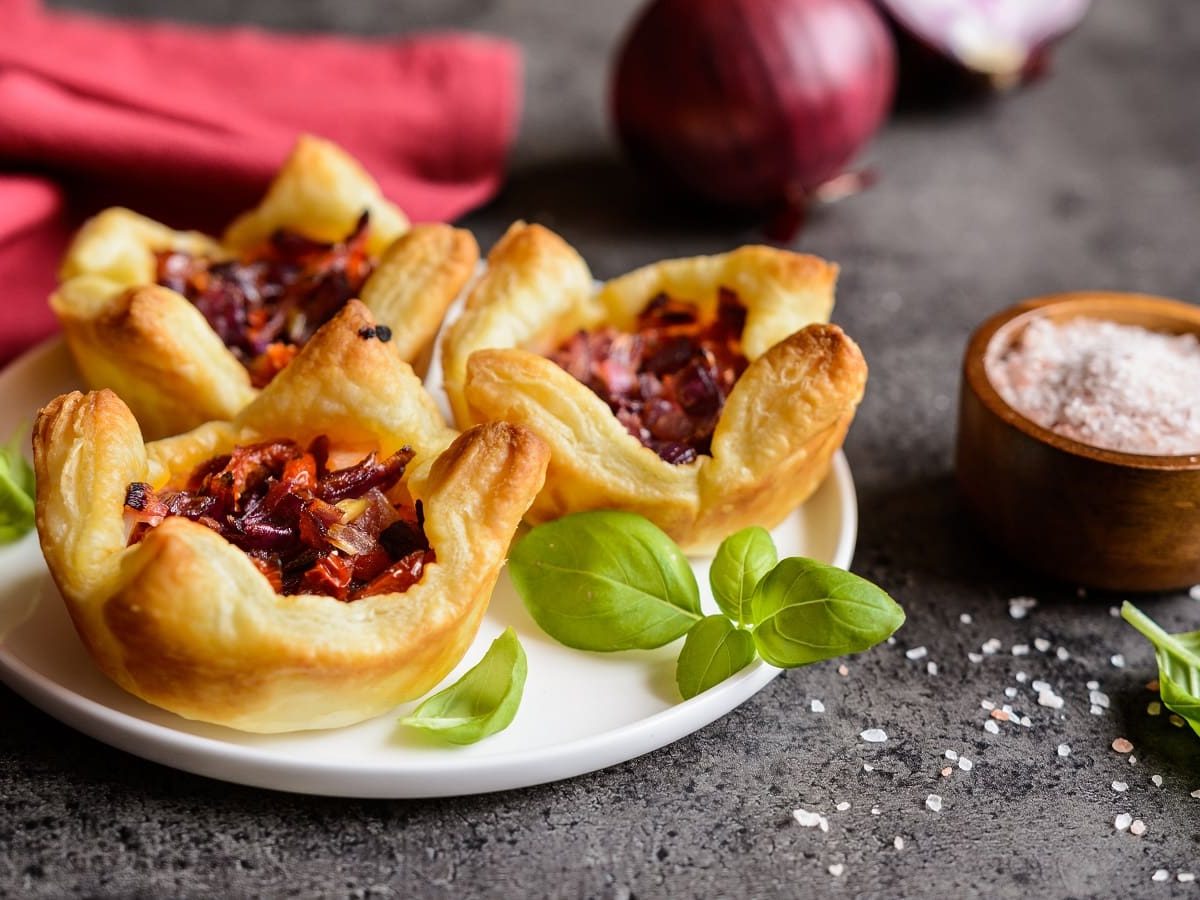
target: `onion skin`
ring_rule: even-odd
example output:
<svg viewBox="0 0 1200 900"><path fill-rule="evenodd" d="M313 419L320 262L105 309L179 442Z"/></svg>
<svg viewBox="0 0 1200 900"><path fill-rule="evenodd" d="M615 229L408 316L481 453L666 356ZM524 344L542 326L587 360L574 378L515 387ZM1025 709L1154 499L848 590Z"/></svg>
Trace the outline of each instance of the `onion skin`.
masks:
<svg viewBox="0 0 1200 900"><path fill-rule="evenodd" d="M877 130L889 112L895 85L895 50L886 25L868 0L653 0L638 18L618 55L613 82L612 111L620 139L633 162L668 185L721 205L768 213L802 205L811 193L838 174Z"/></svg>

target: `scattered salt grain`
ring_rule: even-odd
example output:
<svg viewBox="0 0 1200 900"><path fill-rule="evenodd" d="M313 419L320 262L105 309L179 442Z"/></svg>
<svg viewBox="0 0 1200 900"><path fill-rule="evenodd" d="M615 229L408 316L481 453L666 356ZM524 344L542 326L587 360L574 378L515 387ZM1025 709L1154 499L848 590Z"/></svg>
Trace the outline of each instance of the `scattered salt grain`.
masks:
<svg viewBox="0 0 1200 900"><path fill-rule="evenodd" d="M973 769L974 763L969 759L965 757L960 757L958 761L958 767L964 771L970 771Z"/></svg>
<svg viewBox="0 0 1200 900"><path fill-rule="evenodd" d="M1128 790L1128 784L1124 782L1118 781L1113 781L1111 785L1112 789L1117 792L1124 792Z"/></svg>
<svg viewBox="0 0 1200 900"><path fill-rule="evenodd" d="M888 646L895 646L896 641L894 636L888 637L886 642Z"/></svg>
<svg viewBox="0 0 1200 900"><path fill-rule="evenodd" d="M1009 613L1012 619L1022 619L1026 617L1031 610L1037 606L1038 602L1035 598L1029 597L1014 597L1009 600Z"/></svg>
<svg viewBox="0 0 1200 900"><path fill-rule="evenodd" d="M1183 454L1200 452L1200 411L1194 402L1196 384L1200 382L1200 342L1195 335L1170 335L1127 324L1083 318L1057 322L1041 316L1022 329L1020 341L987 358L987 375L1005 401L1043 427L1090 445L1129 452L1152 454Z"/></svg>
<svg viewBox="0 0 1200 900"><path fill-rule="evenodd" d="M1065 743L1060 743L1057 748L1057 753L1059 757L1068 757L1071 753L1071 747Z"/></svg>
<svg viewBox="0 0 1200 900"><path fill-rule="evenodd" d="M944 754L946 759L953 761L957 761L959 758L959 754L955 750L951 749L947 749Z"/></svg>
<svg viewBox="0 0 1200 900"><path fill-rule="evenodd" d="M1018 671L1015 676L1016 680L1020 683L1026 683L1028 680L1028 674L1022 671Z"/></svg>
<svg viewBox="0 0 1200 900"><path fill-rule="evenodd" d="M982 652L986 655L992 655L998 652L1002 648L1002 643L999 639L991 638L982 645L981 648Z"/></svg>
<svg viewBox="0 0 1200 900"><path fill-rule="evenodd" d="M1195 874L1188 872L1179 872L1176 877L1178 882L1185 883L1189 883L1195 881Z"/></svg>
<svg viewBox="0 0 1200 900"><path fill-rule="evenodd" d="M962 624L972 624L973 620L971 614L965 612L960 614L959 619ZM1200 586L1198 586L1192 590L1200 591Z"/></svg>
<svg viewBox="0 0 1200 900"><path fill-rule="evenodd" d="M870 811L873 816L878 816L882 813L880 807L872 807L871 811Z"/></svg>
<svg viewBox="0 0 1200 900"><path fill-rule="evenodd" d="M1110 662L1113 667L1120 668L1124 668L1126 664L1125 659L1122 654L1118 653L1110 656Z"/></svg>
<svg viewBox="0 0 1200 900"><path fill-rule="evenodd" d="M1097 690L1093 690L1089 692L1089 700L1091 704L1108 709L1110 705L1110 698L1105 694Z"/></svg>
<svg viewBox="0 0 1200 900"><path fill-rule="evenodd" d="M999 734L999 727L995 720L989 718L983 725L984 730L992 734Z"/></svg>
<svg viewBox="0 0 1200 900"><path fill-rule="evenodd" d="M1120 612L1119 608L1115 606L1111 606L1109 609L1109 615L1114 618L1120 618Z"/></svg>
<svg viewBox="0 0 1200 900"><path fill-rule="evenodd" d="M840 877L844 872L844 865L839 863L835 864L831 864L828 868L829 874L835 877Z"/></svg>
<svg viewBox="0 0 1200 900"><path fill-rule="evenodd" d="M1050 649L1051 645L1050 641L1044 638L1036 638L1034 641L1035 648L1040 652L1045 652Z"/></svg>
<svg viewBox="0 0 1200 900"><path fill-rule="evenodd" d="M1018 692L1017 688L1009 686L1004 689L1005 696L1011 699L1016 697Z"/></svg>
<svg viewBox="0 0 1200 900"><path fill-rule="evenodd" d="M1042 706L1053 709L1061 709L1064 704L1063 698L1049 690L1044 690L1039 692L1037 699L1037 703Z"/></svg>
<svg viewBox="0 0 1200 900"><path fill-rule="evenodd" d="M825 713L825 707L822 701L818 699L812 699L810 702L810 708L813 713Z"/></svg>
<svg viewBox="0 0 1200 900"><path fill-rule="evenodd" d="M874 771L874 765L867 763L863 763L863 770L866 772L870 772Z"/></svg>
<svg viewBox="0 0 1200 900"><path fill-rule="evenodd" d="M1122 737L1117 737L1111 744L1113 750L1120 754L1130 753L1133 749L1133 743Z"/></svg>
<svg viewBox="0 0 1200 900"><path fill-rule="evenodd" d="M1131 766L1136 765L1137 761L1137 757L1132 755L1128 756L1128 762Z"/></svg>
<svg viewBox="0 0 1200 900"><path fill-rule="evenodd" d="M1022 716L1019 721L1022 727L1028 728L1032 727L1032 719L1028 716Z"/></svg>
<svg viewBox="0 0 1200 900"><path fill-rule="evenodd" d="M843 812L851 808L851 804L846 801L841 801L836 804L836 811Z"/></svg>
<svg viewBox="0 0 1200 900"><path fill-rule="evenodd" d="M896 850L903 850L905 845L904 839L898 835L894 838L893 845Z"/></svg>
<svg viewBox="0 0 1200 900"><path fill-rule="evenodd" d="M1130 826L1130 833L1136 836L1141 836L1147 831L1147 827L1142 820L1134 820Z"/></svg>
<svg viewBox="0 0 1200 900"><path fill-rule="evenodd" d="M1188 592L1191 599L1198 601L1200 601L1200 583L1191 587Z"/></svg>
<svg viewBox="0 0 1200 900"><path fill-rule="evenodd" d="M1200 799L1200 789L1191 791L1189 796L1195 799Z"/></svg>
<svg viewBox="0 0 1200 900"><path fill-rule="evenodd" d="M1055 652L1057 658L1061 661L1066 661L1070 659L1070 655L1066 648L1059 646Z"/></svg>
<svg viewBox="0 0 1200 900"><path fill-rule="evenodd" d="M1013 656L1025 656L1029 654L1031 648L1026 644L1012 645L1011 652Z"/></svg>
<svg viewBox="0 0 1200 900"><path fill-rule="evenodd" d="M1149 703L1148 702L1146 711L1149 716L1159 716L1162 711L1162 704L1158 701L1153 701Z"/></svg>
<svg viewBox="0 0 1200 900"><path fill-rule="evenodd" d="M1119 831L1126 831L1130 826L1133 820L1132 814L1124 813L1116 815L1114 822L1114 827Z"/></svg>
<svg viewBox="0 0 1200 900"><path fill-rule="evenodd" d="M910 660L918 660L924 658L927 654L927 649L924 645L907 650L905 655Z"/></svg>
<svg viewBox="0 0 1200 900"><path fill-rule="evenodd" d="M952 775L953 771L952 767L946 766L940 770L940 773L943 778L948 778Z"/></svg>
<svg viewBox="0 0 1200 900"><path fill-rule="evenodd" d="M793 816L796 822L803 827L808 828L817 827L823 832L828 832L829 828L827 819L818 813L809 811L802 809L794 809Z"/></svg>
<svg viewBox="0 0 1200 900"><path fill-rule="evenodd" d="M993 711L996 707L992 701L984 699L986 700L982 700L980 704L982 709L986 711Z"/></svg>
<svg viewBox="0 0 1200 900"><path fill-rule="evenodd" d="M1156 774L1151 776L1151 782L1157 787L1161 787L1163 783L1163 779L1161 775Z"/></svg>
<svg viewBox="0 0 1200 900"><path fill-rule="evenodd" d="M1152 876L1152 880L1156 882L1164 882L1169 880L1171 874L1165 869L1157 869Z"/></svg>
<svg viewBox="0 0 1200 900"><path fill-rule="evenodd" d="M983 661L984 655L972 652L968 652L967 656L969 660L973 663L979 663Z"/></svg>
<svg viewBox="0 0 1200 900"><path fill-rule="evenodd" d="M848 667L844 663L837 668L838 674L843 677L847 677L849 675L849 671Z"/></svg>
<svg viewBox="0 0 1200 900"><path fill-rule="evenodd" d="M879 743L886 742L888 737L885 731L879 728L869 728L860 733L860 738L865 741L871 743Z"/></svg>
<svg viewBox="0 0 1200 900"><path fill-rule="evenodd" d="M1104 708L1096 704L1092 704L1089 709L1090 714L1099 716L1104 714Z"/></svg>
<svg viewBox="0 0 1200 900"><path fill-rule="evenodd" d="M932 676L936 676L938 673L938 666L936 662L930 661L926 663L926 670L928 675Z"/></svg>
<svg viewBox="0 0 1200 900"><path fill-rule="evenodd" d="M1094 680L1090 680L1085 684L1089 691L1094 691L1099 689L1099 682Z"/></svg>
<svg viewBox="0 0 1200 900"><path fill-rule="evenodd" d="M939 795L933 794L929 794L925 801L925 806L932 811L936 812L940 812L942 808L942 799Z"/></svg>
<svg viewBox="0 0 1200 900"><path fill-rule="evenodd" d="M1052 689L1050 684L1041 680L1034 680L1031 685L1032 689L1036 692L1051 691Z"/></svg>

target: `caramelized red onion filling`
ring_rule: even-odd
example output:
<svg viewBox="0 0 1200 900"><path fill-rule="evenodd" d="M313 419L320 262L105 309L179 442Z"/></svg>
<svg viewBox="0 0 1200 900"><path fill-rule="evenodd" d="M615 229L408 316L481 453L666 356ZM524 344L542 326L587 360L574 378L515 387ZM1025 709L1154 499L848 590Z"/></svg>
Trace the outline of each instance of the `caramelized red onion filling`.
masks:
<svg viewBox="0 0 1200 900"><path fill-rule="evenodd" d="M733 291L721 287L716 317L702 319L696 307L661 293L654 298L638 317L635 332L622 332L610 327L578 332L551 354L549 358L602 398L629 432L668 463L685 464L710 451L713 432L729 393L749 363L740 347L746 312Z"/></svg>
<svg viewBox="0 0 1200 900"><path fill-rule="evenodd" d="M181 294L195 305L224 343L247 368L256 387L266 386L291 360L302 345L350 299L357 297L374 264L367 254L368 213L364 212L352 232L342 241L331 243L316 241L288 229L276 230L266 243L238 259L219 262L177 251L158 252L156 282Z"/></svg>
<svg viewBox="0 0 1200 900"><path fill-rule="evenodd" d="M245 552L280 594L322 594L349 601L380 593L402 592L418 582L435 556L424 533L421 506L394 505L385 494L400 481L413 454L407 447L380 461L374 452L350 468L329 469L329 440L322 435L304 450L291 440L277 440L237 447L229 454L213 458L194 469L183 489L155 491L147 483L135 482L127 487L125 507L133 522L128 544L136 544L167 516L182 516L211 528Z"/></svg>

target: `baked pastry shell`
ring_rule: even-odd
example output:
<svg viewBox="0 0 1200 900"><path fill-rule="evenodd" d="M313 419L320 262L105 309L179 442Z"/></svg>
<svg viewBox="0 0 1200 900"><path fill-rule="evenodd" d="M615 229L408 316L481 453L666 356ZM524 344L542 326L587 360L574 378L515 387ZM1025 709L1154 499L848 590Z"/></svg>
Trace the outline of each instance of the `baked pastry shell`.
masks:
<svg viewBox="0 0 1200 900"><path fill-rule="evenodd" d="M215 419L230 419L257 396L246 369L226 347L196 308L182 295L156 284L155 252L172 250L224 260L260 245L279 228L292 229L316 240L343 240L365 209L370 213L368 251L378 264L363 286L360 297L379 321L392 328L395 350L423 374L446 310L475 272L479 249L469 232L439 223L411 227L403 213L382 196L376 183L353 158L329 141L302 136L258 207L236 218L219 241L197 232L177 231L124 208L107 209L85 224L69 248L60 270L61 285L49 299L78 367L90 387L110 387L128 403L149 438L175 434Z"/></svg>
<svg viewBox="0 0 1200 900"><path fill-rule="evenodd" d="M100 669L130 693L183 716L256 733L335 727L372 717L428 691L456 665L476 633L515 530L544 478L546 446L526 429L495 421L458 435L445 426L412 370L380 340L358 336L373 321L363 306L353 300L256 399L232 421L211 423L186 434L146 445L130 409L110 390L60 396L40 413L34 434L38 529L43 551L78 632ZM410 497L423 503L425 531L437 558L405 593L372 595L349 603L318 595L278 595L245 554L206 527L181 518L167 518L138 544L127 548L123 508L127 484L136 480L166 485L205 459L247 442L285 436L303 442L327 433L338 447L393 452L406 444L416 451L404 483Z"/></svg>
<svg viewBox="0 0 1200 900"><path fill-rule="evenodd" d="M567 243L544 227L516 223L489 254L488 270L471 291L463 316L449 328L443 347L444 379L459 427L496 418L523 425L541 436L552 449L546 483L526 518L536 523L585 509L618 508L640 513L659 525L690 553L712 550L727 534L752 524L773 527L817 489L846 434L865 387L867 368L859 348L839 327L826 323L832 307L837 267L815 257L751 245L719 256L664 261L639 269L596 288L584 261ZM609 324L628 330L648 301L661 291L711 312L723 286L735 291L748 311L741 344L750 363L729 395L713 436L711 455L680 466L668 463L628 433L603 400L544 355L578 330Z"/></svg>

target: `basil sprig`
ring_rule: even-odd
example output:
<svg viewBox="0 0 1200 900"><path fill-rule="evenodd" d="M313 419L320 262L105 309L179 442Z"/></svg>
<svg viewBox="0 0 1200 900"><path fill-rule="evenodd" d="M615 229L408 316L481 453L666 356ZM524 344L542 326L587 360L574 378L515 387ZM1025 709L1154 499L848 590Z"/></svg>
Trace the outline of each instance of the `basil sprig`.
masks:
<svg viewBox="0 0 1200 900"><path fill-rule="evenodd" d="M1121 616L1146 637L1155 648L1159 674L1160 693L1164 704L1187 721L1194 731L1200 736L1200 631L1170 634L1126 600L1121 607Z"/></svg>
<svg viewBox="0 0 1200 900"><path fill-rule="evenodd" d="M5 445L0 445L0 543L9 543L21 537L34 526L34 472L20 450L25 429L18 429Z"/></svg>
<svg viewBox="0 0 1200 900"><path fill-rule="evenodd" d="M561 643L576 649L602 651L655 648L676 640L702 618L697 582L686 557L663 531L640 515L618 511L590 511L573 514L534 528L511 548L509 564L510 576L530 613L541 628Z"/></svg>
<svg viewBox="0 0 1200 900"><path fill-rule="evenodd" d="M681 695L688 700L746 667L757 656L778 667L796 667L867 649L886 639L904 623L903 609L879 587L842 569L799 557L779 560L769 533L757 526L741 530L722 542L710 568L710 583L721 615L702 616L698 587L685 556L666 534L642 517L621 511L580 512L534 528L514 546L510 558L510 576L531 615L550 636L573 648L600 651L655 648L687 635L677 663L676 679Z"/></svg>
<svg viewBox="0 0 1200 900"><path fill-rule="evenodd" d="M458 744L472 743L505 729L516 715L522 696L527 672L527 658L514 630L510 626L497 638L479 662L452 685L425 700L412 714L402 719L401 723L434 733L446 740Z"/></svg>

